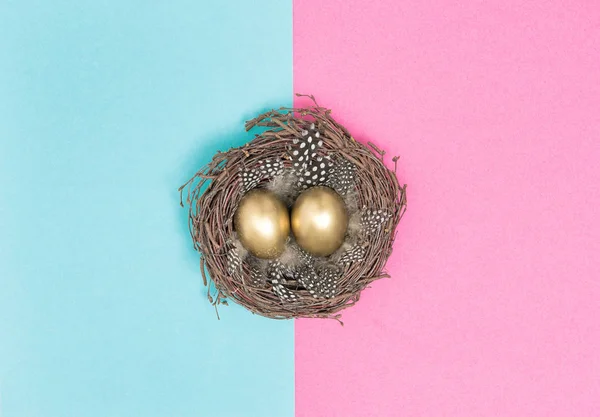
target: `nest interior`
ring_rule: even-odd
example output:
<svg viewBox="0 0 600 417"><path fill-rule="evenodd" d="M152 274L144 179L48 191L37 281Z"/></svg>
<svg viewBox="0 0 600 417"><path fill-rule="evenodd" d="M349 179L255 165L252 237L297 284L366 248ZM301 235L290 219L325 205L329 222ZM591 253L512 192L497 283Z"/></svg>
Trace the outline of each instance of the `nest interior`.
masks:
<svg viewBox="0 0 600 417"><path fill-rule="evenodd" d="M283 319L300 317L340 319L339 311L353 305L359 300L360 292L373 281L389 276L383 269L391 253L397 226L406 209L406 185L400 186L395 173L399 157L393 157L394 171L389 169L383 164L384 152L369 142L365 145L356 141L344 127L334 120L329 109L319 106L310 95L314 105L306 108L283 108L267 112L246 123L246 130L261 127L267 128L244 146L217 153L209 164L201 169L180 189L182 196L187 192L186 202L189 206L189 228L195 249L200 253L200 267L204 283L208 288L208 298L214 306L226 305L229 298L253 312L270 318ZM329 273L328 279L335 281L332 291L318 298L304 281L291 272L274 284L268 278L273 266L289 271L283 259L269 262L256 259L243 250L236 240L233 222L234 214L243 195L252 187L270 187L277 181L290 183L287 189L279 187L278 191L290 204L301 190L311 185L298 183L298 174L292 149L311 130L318 133L319 146L316 152L320 161L323 156L330 161L343 161L354 168L351 182L344 181L335 183L342 188L349 208L356 222L341 250L327 258L313 260L312 267ZM241 176L243 172L252 173L265 166L265 161L271 162L270 166L277 167L277 172L266 172L261 176L254 176L250 183ZM290 251L299 251L291 238ZM369 226L374 214L379 221Z"/></svg>

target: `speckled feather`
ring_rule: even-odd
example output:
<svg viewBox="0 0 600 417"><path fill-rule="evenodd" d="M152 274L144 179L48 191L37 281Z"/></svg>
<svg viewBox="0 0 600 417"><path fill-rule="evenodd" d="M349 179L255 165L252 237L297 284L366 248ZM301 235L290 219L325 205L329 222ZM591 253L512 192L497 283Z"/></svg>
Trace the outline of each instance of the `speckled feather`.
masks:
<svg viewBox="0 0 600 417"><path fill-rule="evenodd" d="M349 265L354 262L359 262L363 260L365 256L366 251L360 244L355 244L352 246L342 254L338 262L345 265Z"/></svg>
<svg viewBox="0 0 600 417"><path fill-rule="evenodd" d="M240 169L240 176L242 183L241 192L245 193L256 187L262 180L280 175L284 172L284 166L281 160L266 159L266 160L260 162L258 167L250 170Z"/></svg>
<svg viewBox="0 0 600 417"><path fill-rule="evenodd" d="M270 262L268 267L269 281L271 282L273 291L283 302L292 302L300 299L296 293L285 286L286 278L293 279L293 271L279 261L275 260Z"/></svg>
<svg viewBox="0 0 600 417"><path fill-rule="evenodd" d="M255 287L261 287L265 286L266 282L265 275L259 266L253 265L250 268L250 284Z"/></svg>
<svg viewBox="0 0 600 417"><path fill-rule="evenodd" d="M300 136L293 139L293 145L290 147L289 152L292 164L292 169L297 173L302 173L307 169L311 162L316 157L318 149L323 145L320 132L316 128L314 123L311 123L308 129L302 130Z"/></svg>
<svg viewBox="0 0 600 417"><path fill-rule="evenodd" d="M367 234L371 234L376 233L381 230L381 228L392 216L392 214L384 210L374 210L368 209L364 207L362 212L360 224L361 224L361 229Z"/></svg>
<svg viewBox="0 0 600 417"><path fill-rule="evenodd" d="M298 271L297 276L298 281L309 293L313 298L330 298L334 296L337 288L337 280L339 276L339 270L327 267L317 269L310 267L305 267Z"/></svg>
<svg viewBox="0 0 600 417"><path fill-rule="evenodd" d="M324 185L328 181L330 173L334 166L330 156L322 157L319 156L310 162L306 169L299 174L297 186L302 189L305 189L313 186Z"/></svg>
<svg viewBox="0 0 600 417"><path fill-rule="evenodd" d="M233 277L238 277L240 274L242 266L242 261L235 246L231 246L226 255L227 257L227 272Z"/></svg>
<svg viewBox="0 0 600 417"><path fill-rule="evenodd" d="M332 188L342 196L347 194L355 185L355 180L356 166L345 158L337 157L333 160L332 167L324 184Z"/></svg>

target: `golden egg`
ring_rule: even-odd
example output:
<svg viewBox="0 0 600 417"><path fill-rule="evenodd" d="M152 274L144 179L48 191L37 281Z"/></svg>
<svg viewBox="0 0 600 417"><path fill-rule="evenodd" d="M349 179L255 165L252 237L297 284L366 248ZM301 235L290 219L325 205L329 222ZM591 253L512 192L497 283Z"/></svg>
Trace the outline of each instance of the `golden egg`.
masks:
<svg viewBox="0 0 600 417"><path fill-rule="evenodd" d="M272 192L262 189L256 189L247 193L241 200L234 216L234 226L241 243L249 252L257 257L265 259L272 259L278 257L284 251L290 230L289 214L286 205Z"/></svg>
<svg viewBox="0 0 600 417"><path fill-rule="evenodd" d="M343 244L348 225L348 213L343 199L331 187L317 186L304 191L297 199L292 209L291 218L291 225L294 236L299 246L311 254L318 256L328 256L335 252Z"/></svg>

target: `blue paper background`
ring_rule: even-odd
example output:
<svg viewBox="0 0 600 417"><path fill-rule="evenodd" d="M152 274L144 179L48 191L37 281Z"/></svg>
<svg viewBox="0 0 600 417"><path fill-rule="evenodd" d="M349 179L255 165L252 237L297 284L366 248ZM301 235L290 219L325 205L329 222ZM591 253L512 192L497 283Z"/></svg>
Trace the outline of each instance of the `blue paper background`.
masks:
<svg viewBox="0 0 600 417"><path fill-rule="evenodd" d="M292 104L292 0L130 2L96 1L5 1L0 4L0 411L2 417L45 416L293 416L294 409L293 323L266 320L235 306L221 308L218 322L201 283L197 255L192 249L187 231L186 211L180 208L177 188L216 152L247 141L242 122L267 108Z"/></svg>

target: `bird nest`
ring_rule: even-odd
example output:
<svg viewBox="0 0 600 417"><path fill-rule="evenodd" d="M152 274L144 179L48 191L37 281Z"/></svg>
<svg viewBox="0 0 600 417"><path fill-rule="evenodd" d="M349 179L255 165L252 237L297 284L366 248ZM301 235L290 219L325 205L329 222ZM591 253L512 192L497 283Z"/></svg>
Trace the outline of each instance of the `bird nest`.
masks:
<svg viewBox="0 0 600 417"><path fill-rule="evenodd" d="M370 142L365 145L356 141L344 126L334 120L329 109L320 107L310 95L314 104L306 108L283 108L264 113L246 123L246 131L260 126L265 130L244 146L217 153L209 164L196 173L180 190L182 197L186 192L189 209L189 228L195 249L200 253L200 267L209 300L214 306L227 305L227 300L233 300L253 312L270 318L283 319L300 317L340 319L340 311L353 305L358 301L362 290L375 280L389 276L383 269L392 251L397 226L406 208L406 185L400 186L395 173L398 157L393 158L394 170L387 169L383 162L385 153ZM292 236L288 239L286 250L279 258L268 260L257 258L246 251L237 238L233 218L239 203L245 193L254 188L267 188L274 192L290 207L301 192L307 188L319 185L331 187L344 199L350 219L344 243L335 253L326 257L315 257L300 249ZM315 167L319 167L318 176L304 175Z"/></svg>

